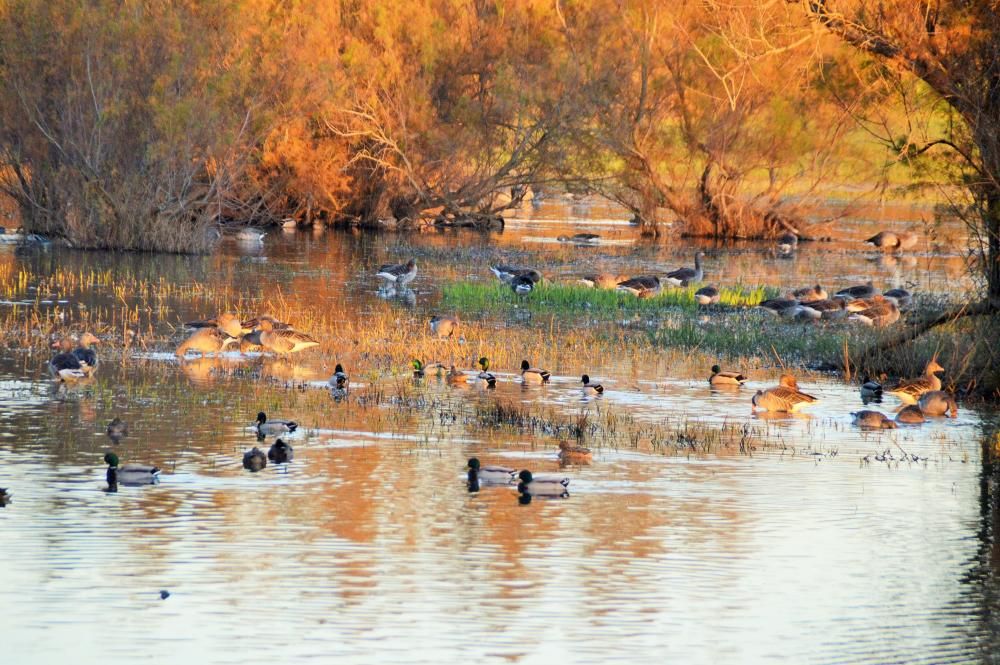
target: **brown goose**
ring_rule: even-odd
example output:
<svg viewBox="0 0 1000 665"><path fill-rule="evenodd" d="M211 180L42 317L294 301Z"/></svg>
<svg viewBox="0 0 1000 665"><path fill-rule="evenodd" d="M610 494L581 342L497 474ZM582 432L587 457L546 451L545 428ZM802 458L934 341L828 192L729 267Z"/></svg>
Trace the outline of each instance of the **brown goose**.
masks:
<svg viewBox="0 0 1000 665"><path fill-rule="evenodd" d="M417 267L414 259L411 259L404 264L388 264L380 266L376 272L376 276L389 284L400 286L404 286L413 281L417 274Z"/></svg>
<svg viewBox="0 0 1000 665"><path fill-rule="evenodd" d="M927 392L920 396L918 403L920 409L924 414L932 416L943 416L947 414L952 418L956 418L958 414L958 409L957 404L954 398L950 393L940 390Z"/></svg>
<svg viewBox="0 0 1000 665"><path fill-rule="evenodd" d="M249 341L258 343L266 350L281 355L289 355L310 348L319 346L319 342L307 334L289 328L281 329L275 329L272 323L266 319L261 319L258 330L246 336Z"/></svg>
<svg viewBox="0 0 1000 665"><path fill-rule="evenodd" d="M906 404L915 404L923 394L933 391L941 391L942 383L936 372L943 372L944 368L937 363L936 358L932 358L925 367L924 375L916 379L902 382L894 388L884 391L897 397Z"/></svg>
<svg viewBox="0 0 1000 665"><path fill-rule="evenodd" d="M865 309L858 311L850 316L849 320L858 322L871 327L885 327L898 321L900 317L900 312L894 303L886 299L882 299L882 301L876 303Z"/></svg>
<svg viewBox="0 0 1000 665"><path fill-rule="evenodd" d="M834 297L836 298L813 301L800 305L804 309L808 309L817 312L820 318L827 320L844 318L847 314L846 299Z"/></svg>
<svg viewBox="0 0 1000 665"><path fill-rule="evenodd" d="M895 429L897 426L895 422L880 412L871 410L864 410L851 413L854 424L866 429Z"/></svg>
<svg viewBox="0 0 1000 665"><path fill-rule="evenodd" d="M456 317L446 316L433 316L429 322L429 326L433 335L439 338L447 338L453 336L458 330L460 325L459 321Z"/></svg>
<svg viewBox="0 0 1000 665"><path fill-rule="evenodd" d="M244 326L236 315L230 312L226 312L214 318L205 320L186 322L185 327L197 329L212 328L220 330L230 336L236 338L252 330L252 327L248 328Z"/></svg>
<svg viewBox="0 0 1000 665"><path fill-rule="evenodd" d="M662 287L659 277L651 275L645 275L625 280L617 284L617 290L624 291L640 297L650 297L659 293Z"/></svg>
<svg viewBox="0 0 1000 665"><path fill-rule="evenodd" d="M868 281L867 283L846 288L839 291L834 295L840 297L844 297L850 299L869 298L878 294L878 292L874 287L872 281Z"/></svg>
<svg viewBox="0 0 1000 665"><path fill-rule="evenodd" d="M586 275L578 280L583 284L592 288L611 290L616 289L620 282L627 281L629 278L625 276L616 275L608 273L600 273L596 274Z"/></svg>
<svg viewBox="0 0 1000 665"><path fill-rule="evenodd" d="M704 275L701 260L704 256L704 253L699 251L695 255L695 268L685 267L667 273L666 277L666 281L675 286L686 286L691 282L702 282Z"/></svg>
<svg viewBox="0 0 1000 665"><path fill-rule="evenodd" d="M703 287L695 292L694 297L696 303L701 306L706 306L719 303L720 298L720 292L718 288L710 285L710 286Z"/></svg>
<svg viewBox="0 0 1000 665"><path fill-rule="evenodd" d="M804 304L808 304L812 302L825 300L829 297L826 291L821 285L817 284L813 286L797 289L792 292L791 297L798 300Z"/></svg>
<svg viewBox="0 0 1000 665"><path fill-rule="evenodd" d="M769 313L777 316L788 317L793 316L796 312L800 304L796 299L778 298L761 301L756 307Z"/></svg>
<svg viewBox="0 0 1000 665"><path fill-rule="evenodd" d="M176 357L182 358L189 350L202 355L219 353L224 351L229 345L239 343L238 339L215 327L206 327L198 329L186 340L179 345L175 352Z"/></svg>
<svg viewBox="0 0 1000 665"><path fill-rule="evenodd" d="M770 412L793 412L804 406L817 402L817 398L800 391L793 375L789 374L782 374L778 386L764 390L758 390L752 399L752 410L763 408Z"/></svg>
<svg viewBox="0 0 1000 665"><path fill-rule="evenodd" d="M887 291L883 294L886 299L894 302L899 309L903 310L908 308L912 302L912 293L905 289L900 288L896 288Z"/></svg>

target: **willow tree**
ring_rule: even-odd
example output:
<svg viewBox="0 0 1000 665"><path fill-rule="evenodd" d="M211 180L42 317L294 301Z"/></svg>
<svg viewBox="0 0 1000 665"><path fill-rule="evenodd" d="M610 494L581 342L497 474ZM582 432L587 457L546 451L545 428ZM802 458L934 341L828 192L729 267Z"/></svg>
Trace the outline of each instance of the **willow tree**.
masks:
<svg viewBox="0 0 1000 665"><path fill-rule="evenodd" d="M973 224L986 277L988 298L977 310L1000 308L1000 46L1000 11L993 0L809 0L802 4L808 16L825 29L855 48L875 58L898 76L918 78L950 108L950 120L936 126L937 135L916 140L910 135L883 137L904 160L912 161L939 151L949 151L963 168L955 183L967 188L973 202Z"/></svg>

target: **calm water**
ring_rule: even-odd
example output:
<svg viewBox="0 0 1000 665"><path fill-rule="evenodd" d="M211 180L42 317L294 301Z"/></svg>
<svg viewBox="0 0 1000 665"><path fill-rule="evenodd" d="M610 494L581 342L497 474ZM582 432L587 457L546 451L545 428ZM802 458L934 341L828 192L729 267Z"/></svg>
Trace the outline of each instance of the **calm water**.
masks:
<svg viewBox="0 0 1000 665"><path fill-rule="evenodd" d="M9 487L15 500L0 511L2 640L7 663L197 662L268 663L310 659L392 663L493 662L709 662L926 663L990 661L1000 649L995 618L1000 552L991 551L983 533L980 438L995 416L963 408L959 418L883 433L862 433L850 425L849 411L862 407L855 389L825 378L803 380L804 388L824 401L808 415L765 419L749 413L751 390L773 382L762 378L738 393L711 391L702 377L664 376L610 362L593 370L609 391L599 399L582 399L576 381L582 368L566 368L545 388L521 389L505 371L495 392L448 388L436 380L380 379L378 386L394 398L378 406L358 401L373 389L361 359L353 359L353 399L336 404L321 387L329 373L326 359L306 353L294 364L253 357L178 363L155 347L103 365L94 384L56 394L41 373L45 358L10 349L0 350L0 487ZM229 244L214 257L149 257L57 252L22 257L0 247L0 259L45 275L57 266L101 266L119 274L158 276L178 285L221 281L253 294L280 288L284 297L347 306L358 316L383 305L363 271L413 251L422 263L413 306L420 316L432 311L442 279L488 279L483 267L490 259L540 260L567 279L594 268L683 265L692 247L633 248L634 232L613 209L551 206L513 221L501 236L446 233L416 236L274 234L261 250ZM559 467L555 437L483 429L474 414L496 404L539 405L556 417L627 412L640 422L746 423L757 444L751 456L726 448L707 455L678 456L596 442L592 465ZM775 257L762 245L709 251L710 280L726 283L751 274L771 283L851 282L871 274L879 284L912 284L930 292L965 283L960 250L935 259L929 246L890 266L846 242L802 249L794 260ZM463 484L465 461L470 457L571 477L570 498L519 505L513 488L489 487L470 495ZM241 468L241 453L256 443L247 426L259 409L301 421L293 463L250 474ZM164 467L161 484L105 494L102 455L109 445L103 427L115 414L130 422L131 435L116 447L124 461L146 461ZM195 297L178 297L139 315L158 332L205 313ZM598 229L610 244L579 251L550 241L570 219L582 230ZM70 322L116 302L111 290L95 289L77 302L58 303ZM873 225L859 219L850 237L863 237ZM305 389L285 390L286 379L307 384Z"/></svg>

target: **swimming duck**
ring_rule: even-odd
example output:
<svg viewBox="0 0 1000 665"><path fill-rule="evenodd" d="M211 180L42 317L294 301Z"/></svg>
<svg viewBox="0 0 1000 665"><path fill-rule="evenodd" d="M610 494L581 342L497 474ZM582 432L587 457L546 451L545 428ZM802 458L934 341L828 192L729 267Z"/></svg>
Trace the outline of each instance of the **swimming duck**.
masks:
<svg viewBox="0 0 1000 665"><path fill-rule="evenodd" d="M572 236L560 236L556 239L560 242L579 244L598 244L600 237L598 234L588 233L579 233Z"/></svg>
<svg viewBox="0 0 1000 665"><path fill-rule="evenodd" d="M880 401L883 393L883 388L881 384L865 376L862 381L860 389L861 396L864 403L871 401Z"/></svg>
<svg viewBox="0 0 1000 665"><path fill-rule="evenodd" d="M266 319L261 319L259 323L259 329L256 336L263 348L276 354L284 356L314 347L319 346L319 342L307 334L291 329L275 329L273 323Z"/></svg>
<svg viewBox="0 0 1000 665"><path fill-rule="evenodd" d="M233 235L239 242L254 243L262 243L266 233L252 228L243 228Z"/></svg>
<svg viewBox="0 0 1000 665"><path fill-rule="evenodd" d="M497 383L497 377L487 371L490 367L490 360L484 356L476 362L480 369L479 373L471 372L463 372L457 369L452 365L450 371L445 375L445 379L450 383L464 384L475 383L488 388L495 388Z"/></svg>
<svg viewBox="0 0 1000 665"><path fill-rule="evenodd" d="M571 463L589 463L592 459L592 451L587 448L573 445L566 441L559 442L559 457L562 462Z"/></svg>
<svg viewBox="0 0 1000 665"><path fill-rule="evenodd" d="M531 496L552 497L559 497L564 498L569 496L567 488L570 481L566 478L557 479L551 478L535 478L529 470L521 470L518 475L520 481L518 484L518 493Z"/></svg>
<svg viewBox="0 0 1000 665"><path fill-rule="evenodd" d="M885 391L898 398L906 404L916 404L920 396L928 392L941 390L942 384L940 378L935 374L945 371L943 367L939 365L934 357L926 364L923 377L902 382L892 389Z"/></svg>
<svg viewBox="0 0 1000 665"><path fill-rule="evenodd" d="M417 267L414 258L403 264L388 264L380 266L375 275L389 284L393 284L399 286L405 286L414 280L417 274Z"/></svg>
<svg viewBox="0 0 1000 665"><path fill-rule="evenodd" d="M815 301L823 301L827 299L828 295L825 289L821 285L817 284L813 286L801 288L794 290L791 294L793 298L798 300L803 304L808 304Z"/></svg>
<svg viewBox="0 0 1000 665"><path fill-rule="evenodd" d="M714 365L710 368L712 373L709 379L710 384L716 386L724 385L727 386L740 386L749 379L741 373L729 371L723 372L719 365Z"/></svg>
<svg viewBox="0 0 1000 665"><path fill-rule="evenodd" d="M662 287L660 280L657 276L649 275L644 275L624 280L618 283L616 289L627 292L640 297L650 297L656 295L661 291Z"/></svg>
<svg viewBox="0 0 1000 665"><path fill-rule="evenodd" d="M116 443L121 439L127 436L129 431L127 423L116 416L108 424L106 428L106 435Z"/></svg>
<svg viewBox="0 0 1000 665"><path fill-rule="evenodd" d="M202 355L219 353L224 351L230 345L239 343L239 339L217 328L207 327L198 329L186 340L179 345L174 354L179 358L183 358L188 351L192 351Z"/></svg>
<svg viewBox="0 0 1000 665"><path fill-rule="evenodd" d="M856 412L852 412L853 422L854 424L866 429L895 429L897 426L895 422L880 412L869 410L864 410Z"/></svg>
<svg viewBox="0 0 1000 665"><path fill-rule="evenodd" d="M778 238L777 245L778 250L783 253L789 253L796 249L799 240L797 235L787 231Z"/></svg>
<svg viewBox="0 0 1000 665"><path fill-rule="evenodd" d="M925 415L936 416L943 416L947 414L952 418L957 418L958 410L957 404L954 398L950 393L940 390L936 390L927 392L921 395L918 401L918 405L920 409Z"/></svg>
<svg viewBox="0 0 1000 665"><path fill-rule="evenodd" d="M752 410L756 411L757 408L763 408L770 412L794 412L804 406L817 402L817 398L800 391L795 376L786 373L781 376L778 386L763 390L758 390L752 399Z"/></svg>
<svg viewBox="0 0 1000 665"><path fill-rule="evenodd" d="M850 299L869 298L878 295L878 291L873 287L873 282L869 280L866 284L848 287L837 292L836 296Z"/></svg>
<svg viewBox="0 0 1000 665"><path fill-rule="evenodd" d="M430 319L429 324L432 334L440 339L451 337L458 331L460 324L459 320L455 317L449 316L435 316Z"/></svg>
<svg viewBox="0 0 1000 665"><path fill-rule="evenodd" d="M686 286L691 282L702 282L704 273L701 263L701 259L705 256L703 252L700 251L695 254L695 268L685 267L667 273L666 277L666 281L676 286Z"/></svg>
<svg viewBox="0 0 1000 665"><path fill-rule="evenodd" d="M541 282L543 278L541 273L535 269L525 268L521 268L508 265L499 264L490 266L490 270L504 283L509 285L516 277L524 277L530 280L535 284Z"/></svg>
<svg viewBox="0 0 1000 665"><path fill-rule="evenodd" d="M96 336L89 332L85 332L80 338L79 343L79 347L72 352L79 360L81 368L85 375L90 376L96 371L99 360L96 351L90 347L100 341Z"/></svg>
<svg viewBox="0 0 1000 665"><path fill-rule="evenodd" d="M499 484L508 485L516 482L518 471L509 467L490 465L482 466L478 458L473 457L468 460L468 474L467 478L469 483L492 484Z"/></svg>
<svg viewBox="0 0 1000 665"><path fill-rule="evenodd" d="M616 289L620 283L629 279L627 276L623 276L606 273L599 273L582 276L578 281L589 287L599 289L612 290Z"/></svg>
<svg viewBox="0 0 1000 665"><path fill-rule="evenodd" d="M253 426L259 438L263 438L267 436L273 436L295 432L298 426L296 422L285 420L268 420L267 415L263 412L259 412L255 423Z"/></svg>
<svg viewBox="0 0 1000 665"><path fill-rule="evenodd" d="M596 395L603 394L604 388L600 383L592 383L589 375L585 374L581 377L584 395Z"/></svg>
<svg viewBox="0 0 1000 665"><path fill-rule="evenodd" d="M432 362L425 365L421 360L414 359L411 364L414 370L413 374L415 378L422 378L428 375L440 377L443 375L446 369L443 364L436 362Z"/></svg>
<svg viewBox="0 0 1000 665"><path fill-rule="evenodd" d="M696 291L694 295L694 298L697 304L701 306L706 306L718 303L720 299L720 292L718 288L714 286L705 286Z"/></svg>
<svg viewBox="0 0 1000 665"><path fill-rule="evenodd" d="M60 351L50 359L48 365L49 371L54 380L61 382L72 382L84 379L87 375L84 371L78 357L73 352L73 340L66 337L59 340L54 346Z"/></svg>
<svg viewBox="0 0 1000 665"><path fill-rule="evenodd" d="M245 452L243 456L243 468L253 472L259 471L267 466L267 455L257 447L253 447L252 450Z"/></svg>
<svg viewBox="0 0 1000 665"><path fill-rule="evenodd" d="M522 382L526 384L539 384L548 383L550 379L550 372L546 370L537 368L532 368L527 360L523 360L521 364L521 370Z"/></svg>
<svg viewBox="0 0 1000 665"><path fill-rule="evenodd" d="M109 452L105 454L104 461L108 466L107 477L109 488L118 484L129 486L156 484L159 479L160 469L154 466L134 464L119 465L119 459L117 455Z"/></svg>
<svg viewBox="0 0 1000 665"><path fill-rule="evenodd" d="M275 464L283 464L291 461L294 455L292 447L279 437L270 448L267 454L268 459Z"/></svg>
<svg viewBox="0 0 1000 665"><path fill-rule="evenodd" d="M911 404L906 406L899 411L896 416L896 420L898 423L909 424L919 424L923 423L927 420L919 406L915 404Z"/></svg>

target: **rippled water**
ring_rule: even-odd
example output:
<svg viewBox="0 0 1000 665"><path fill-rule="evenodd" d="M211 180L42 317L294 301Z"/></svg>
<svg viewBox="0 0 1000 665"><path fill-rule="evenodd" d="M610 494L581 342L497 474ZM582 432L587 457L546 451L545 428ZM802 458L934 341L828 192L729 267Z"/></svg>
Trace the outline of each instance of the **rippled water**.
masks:
<svg viewBox="0 0 1000 665"><path fill-rule="evenodd" d="M105 364L93 385L56 393L41 374L43 359L9 349L0 351L0 487L10 487L14 502L0 510L2 641L7 663L113 662L268 663L315 659L390 663L492 662L806 662L829 663L967 662L996 659L997 564L984 529L987 497L979 441L993 415L963 408L960 417L882 433L864 433L851 426L849 412L862 406L855 390L834 380L810 378L802 386L823 401L806 416L751 415L748 396L764 379L736 392L710 390L703 378L665 377L610 362L593 373L608 389L602 398L582 398L576 368L569 368L545 388L521 388L507 372L495 392L451 388L435 380L406 388L406 400L364 407L355 399L337 403L322 389L291 390L241 375L240 368L261 368L260 374L322 384L328 374L320 359L306 355L295 365L253 357L178 364L159 350L138 351L125 362ZM262 251L230 246L219 256L203 258L56 253L58 260L160 274L179 283L230 279L251 290L281 285L288 296L351 303L360 315L377 300L362 270L410 250L400 236L299 235L270 239ZM448 233L413 238L413 251L429 258L456 245L464 263L423 261L416 308L431 307L438 280L456 275L486 279L475 257L544 256L566 277L583 268L575 250L547 241L571 214L583 229L600 228L615 244L583 250L600 266L675 262L691 248L631 249L635 231L609 210L552 211L539 221L512 222L500 238ZM496 404L536 404L565 417L626 412L640 423L746 424L754 449L680 455L595 441L592 465L560 467L555 437L482 429L473 413ZM750 247L711 256L712 264L735 275L744 261L765 265L765 279L810 281L840 266L845 281L881 268L853 250L785 261ZM464 462L471 457L570 477L570 498L519 504L513 487L487 487L470 494L464 484ZM305 430L290 436L296 459L252 475L241 468L241 453L256 443L247 426L258 409L299 420ZM130 422L131 435L116 447L125 461L148 461L164 468L161 484L104 493L105 425L115 414ZM904 274L928 288L955 280L929 252ZM177 300L166 315L146 314L158 328L203 314L192 301ZM47 257L0 255L44 271ZM112 293L94 292L89 308L113 301ZM367 380L357 368L354 395L365 395Z"/></svg>

